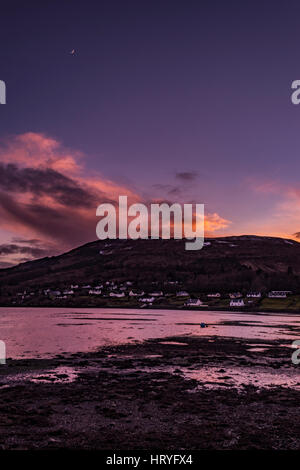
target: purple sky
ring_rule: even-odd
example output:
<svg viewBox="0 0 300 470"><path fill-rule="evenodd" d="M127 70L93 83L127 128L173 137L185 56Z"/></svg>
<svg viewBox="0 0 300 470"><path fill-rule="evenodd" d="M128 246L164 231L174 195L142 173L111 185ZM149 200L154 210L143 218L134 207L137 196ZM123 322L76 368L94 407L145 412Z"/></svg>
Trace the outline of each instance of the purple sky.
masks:
<svg viewBox="0 0 300 470"><path fill-rule="evenodd" d="M290 99L292 81L300 78L300 61L298 47L300 40L299 18L300 4L296 1L283 2L263 1L136 1L65 1L29 2L12 1L1 7L0 51L0 78L7 84L7 104L0 106L0 154L3 167L1 188L3 210L0 228L0 242L7 244L15 237L32 238L55 245L58 241L28 217L18 222L19 213L7 213L7 196L15 202L19 200L20 185L11 184L12 175L7 176L7 165L12 162L19 169L42 168L44 145L40 142L33 152L26 138L24 148L14 140L23 135L42 135L60 144L60 155L70 152L76 161L80 152L81 169L80 180L64 168L64 173L81 186L89 185L84 178L98 177L129 189L145 200L156 198L204 203L213 223L209 232L216 235L252 233L290 237L300 230L299 140L300 120L300 107L292 105ZM42 190L31 184L22 201L30 212ZM81 242L95 238L94 226L90 225ZM91 217L95 217L95 208L101 199L90 204ZM28 163L17 156L21 153L28 156ZM80 244L80 240L74 239L68 245ZM43 167L48 166L46 154ZM47 182L48 191L53 191ZM28 178L28 172L21 177Z"/></svg>

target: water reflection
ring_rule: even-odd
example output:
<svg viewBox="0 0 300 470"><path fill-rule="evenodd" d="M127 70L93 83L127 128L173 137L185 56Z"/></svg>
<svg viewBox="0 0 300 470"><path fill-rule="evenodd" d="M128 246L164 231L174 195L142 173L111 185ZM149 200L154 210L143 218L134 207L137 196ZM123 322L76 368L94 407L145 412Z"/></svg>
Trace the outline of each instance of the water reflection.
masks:
<svg viewBox="0 0 300 470"><path fill-rule="evenodd" d="M8 308L0 307L0 339L6 341L7 357L17 358L42 357L52 356L58 354L91 351L103 346L139 341L151 338L161 338L169 336L185 335L218 336L265 339L296 339L300 337L300 315L295 315L230 313L209 311L202 312L196 311L149 310L119 309L21 308ZM209 326L203 330L199 326L202 321Z"/></svg>

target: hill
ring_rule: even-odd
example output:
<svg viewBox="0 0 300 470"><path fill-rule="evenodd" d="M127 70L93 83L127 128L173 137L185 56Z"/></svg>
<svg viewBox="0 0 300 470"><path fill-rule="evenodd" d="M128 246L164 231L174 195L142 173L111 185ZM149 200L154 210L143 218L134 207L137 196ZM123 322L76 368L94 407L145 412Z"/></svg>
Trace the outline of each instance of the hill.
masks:
<svg viewBox="0 0 300 470"><path fill-rule="evenodd" d="M28 262L13 267L0 270L0 302L6 304L19 292L31 290L36 291L44 289L65 289L77 283L80 287L84 284L97 285L112 281L118 286L130 281L133 287L150 293L153 289L163 289L164 293L173 293L180 289L197 294L215 292L249 291L290 290L300 294L300 245L297 241L268 237L252 236L248 235L206 239L204 249L197 251L185 251L184 240L123 240L95 241L79 247L59 256L49 257Z"/></svg>

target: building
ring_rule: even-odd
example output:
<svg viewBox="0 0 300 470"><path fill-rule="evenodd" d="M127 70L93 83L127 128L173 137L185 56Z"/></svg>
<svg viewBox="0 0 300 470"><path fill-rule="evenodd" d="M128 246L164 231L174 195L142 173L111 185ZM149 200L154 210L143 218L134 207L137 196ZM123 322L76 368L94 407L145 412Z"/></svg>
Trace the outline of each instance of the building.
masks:
<svg viewBox="0 0 300 470"><path fill-rule="evenodd" d="M230 307L243 307L245 306L244 301L243 299L231 299L230 302Z"/></svg>
<svg viewBox="0 0 300 470"><path fill-rule="evenodd" d="M210 293L212 294L207 294L207 297L214 298L220 298L221 296L221 294L219 293Z"/></svg>
<svg viewBox="0 0 300 470"><path fill-rule="evenodd" d="M247 294L247 298L261 298L261 292L250 292Z"/></svg>
<svg viewBox="0 0 300 470"><path fill-rule="evenodd" d="M111 297L115 297L120 298L125 297L125 293L124 292L120 293L110 292L109 296Z"/></svg>
<svg viewBox="0 0 300 470"><path fill-rule="evenodd" d="M151 303L156 299L153 297L143 297L145 298L140 298L139 301L145 303Z"/></svg>
<svg viewBox="0 0 300 470"><path fill-rule="evenodd" d="M200 306L204 303L199 299L189 299L185 304L185 306L194 307Z"/></svg>
<svg viewBox="0 0 300 470"><path fill-rule="evenodd" d="M132 289L129 293L130 298L131 297L142 296L146 293L144 291L140 292L141 293L135 292L134 293Z"/></svg>
<svg viewBox="0 0 300 470"><path fill-rule="evenodd" d="M185 291L180 291L176 293L176 296L179 297L188 297L189 295L189 293Z"/></svg>
<svg viewBox="0 0 300 470"><path fill-rule="evenodd" d="M271 291L268 293L268 297L271 298L286 298L288 294L292 294L292 292L290 291Z"/></svg>

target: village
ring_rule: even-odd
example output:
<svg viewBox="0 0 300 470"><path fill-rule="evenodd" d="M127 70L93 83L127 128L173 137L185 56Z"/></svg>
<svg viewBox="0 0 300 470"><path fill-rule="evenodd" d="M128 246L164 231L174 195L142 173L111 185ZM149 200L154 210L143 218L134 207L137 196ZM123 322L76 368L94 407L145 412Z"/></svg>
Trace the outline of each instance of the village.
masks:
<svg viewBox="0 0 300 470"><path fill-rule="evenodd" d="M169 289L155 288L157 283L153 282L151 288L138 289L131 280L120 283L113 281L106 281L93 284L71 284L67 286L53 288L25 289L10 298L11 305L37 305L70 306L79 305L84 307L97 306L110 307L161 308L165 307L195 309L209 308L234 309L254 309L260 307L286 308L287 299L297 304L298 296L287 290L275 290L267 292L254 291L246 292L192 292L182 289L178 281L167 281L168 287L172 286L173 293Z"/></svg>

